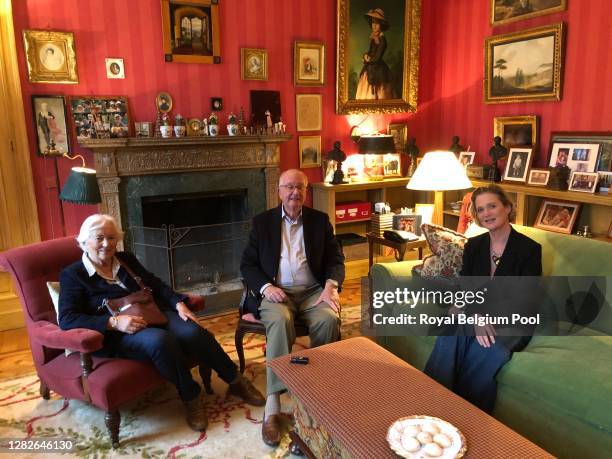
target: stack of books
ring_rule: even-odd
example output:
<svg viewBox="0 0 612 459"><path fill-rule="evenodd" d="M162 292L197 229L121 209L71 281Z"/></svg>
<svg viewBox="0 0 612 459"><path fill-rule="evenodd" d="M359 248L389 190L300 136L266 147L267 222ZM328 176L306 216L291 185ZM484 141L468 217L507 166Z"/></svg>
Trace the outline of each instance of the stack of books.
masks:
<svg viewBox="0 0 612 459"><path fill-rule="evenodd" d="M371 232L382 237L384 231L392 229L393 223L393 219L394 213L378 214L376 213L371 216Z"/></svg>

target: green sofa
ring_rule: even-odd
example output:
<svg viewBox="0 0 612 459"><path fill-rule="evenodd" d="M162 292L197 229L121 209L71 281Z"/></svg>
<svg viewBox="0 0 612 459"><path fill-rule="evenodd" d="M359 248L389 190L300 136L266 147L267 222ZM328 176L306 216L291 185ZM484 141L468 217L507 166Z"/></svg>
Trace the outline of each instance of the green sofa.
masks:
<svg viewBox="0 0 612 459"><path fill-rule="evenodd" d="M610 305L612 301L612 243L544 231L534 228L515 225L516 229L542 244L543 276L606 276L606 295L608 306L600 312L588 336L535 336L522 352L514 354L512 360L498 373L498 394L494 417L558 457L577 458L595 458L612 457L612 311ZM379 344L419 369L423 369L435 342L435 337L397 336L382 336L376 338ZM412 267L420 261L376 264L371 268L372 290L395 290L400 277L410 275Z"/></svg>

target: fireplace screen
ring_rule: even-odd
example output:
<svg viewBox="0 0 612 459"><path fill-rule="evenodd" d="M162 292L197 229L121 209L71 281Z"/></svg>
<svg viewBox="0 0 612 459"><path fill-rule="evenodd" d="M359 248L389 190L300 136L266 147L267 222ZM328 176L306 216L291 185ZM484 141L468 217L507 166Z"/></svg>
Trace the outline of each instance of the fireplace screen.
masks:
<svg viewBox="0 0 612 459"><path fill-rule="evenodd" d="M247 242L251 223L247 220L229 223L186 227L165 226L161 228L141 227L130 227L130 239L132 250L144 266L178 291L196 293L206 296L206 308L201 313L207 315L237 308L242 294L242 283L240 279L240 259Z"/></svg>

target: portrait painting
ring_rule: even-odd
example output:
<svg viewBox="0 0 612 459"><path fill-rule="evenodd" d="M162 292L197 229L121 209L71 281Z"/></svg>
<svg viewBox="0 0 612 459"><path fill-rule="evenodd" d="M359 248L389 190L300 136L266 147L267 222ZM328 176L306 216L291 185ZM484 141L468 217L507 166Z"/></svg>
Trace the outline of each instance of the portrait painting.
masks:
<svg viewBox="0 0 612 459"><path fill-rule="evenodd" d="M37 151L39 155L60 155L70 152L70 143L68 135L66 107L65 99L63 96L45 95L32 95L32 105L37 142Z"/></svg>
<svg viewBox="0 0 612 459"><path fill-rule="evenodd" d="M211 111L218 112L223 110L223 102L222 98L218 97L212 97L210 98L211 106Z"/></svg>
<svg viewBox="0 0 612 459"><path fill-rule="evenodd" d="M561 202L544 199L541 203L535 223L534 227L546 230L568 234L571 234L578 215L579 210L581 205L579 203Z"/></svg>
<svg viewBox="0 0 612 459"><path fill-rule="evenodd" d="M573 191L589 193L594 193L597 185L598 179L598 174L595 172L572 172L570 177L568 190Z"/></svg>
<svg viewBox="0 0 612 459"><path fill-rule="evenodd" d="M549 161L549 166L551 167L567 165L572 171L583 172L595 172L598 161L601 148L601 144L595 143L585 144L587 143L561 143L553 142L551 150L551 155Z"/></svg>
<svg viewBox="0 0 612 459"><path fill-rule="evenodd" d="M123 59L119 58L105 58L106 70L106 75L108 79L125 79L125 75L124 64Z"/></svg>
<svg viewBox="0 0 612 459"><path fill-rule="evenodd" d="M173 106L173 100L171 96L168 92L163 91L159 92L155 100L157 111L161 113L167 113L171 111Z"/></svg>
<svg viewBox="0 0 612 459"><path fill-rule="evenodd" d="M319 94L296 94L296 117L297 131L317 131L322 129L322 96Z"/></svg>
<svg viewBox="0 0 612 459"><path fill-rule="evenodd" d="M29 81L33 83L48 83L75 84L79 82L78 78L74 37L73 32L64 32L33 30L24 30L23 35Z"/></svg>
<svg viewBox="0 0 612 459"><path fill-rule="evenodd" d="M299 144L299 156L300 168L321 167L321 136L299 136L298 142Z"/></svg>
<svg viewBox="0 0 612 459"><path fill-rule="evenodd" d="M208 63L221 64L219 12L218 0L161 0L162 16L162 27L164 58L166 62L199 63Z"/></svg>
<svg viewBox="0 0 612 459"><path fill-rule="evenodd" d="M300 41L294 42L294 83L298 86L322 86L324 82L325 63L324 44L320 42Z"/></svg>
<svg viewBox="0 0 612 459"><path fill-rule="evenodd" d="M241 78L244 80L253 80L268 81L268 54L266 49L252 48L241 48Z"/></svg>
<svg viewBox="0 0 612 459"><path fill-rule="evenodd" d="M486 103L503 103L554 100L561 100L562 56L564 26L562 22L557 24L486 38L485 43L485 61L484 96Z"/></svg>
<svg viewBox="0 0 612 459"><path fill-rule="evenodd" d="M547 186L550 176L550 170L546 169L531 169L529 172L528 185L541 186Z"/></svg>
<svg viewBox="0 0 612 459"><path fill-rule="evenodd" d="M499 136L502 140L502 145L507 148L519 146L528 146L533 148L537 148L538 140L538 116L529 116L494 117L494 136Z"/></svg>
<svg viewBox="0 0 612 459"><path fill-rule="evenodd" d="M337 44L337 85L336 112L340 114L361 113L390 113L416 111L418 92L420 22L421 0L337 0Z"/></svg>
<svg viewBox="0 0 612 459"><path fill-rule="evenodd" d="M400 152L404 152L405 150L407 139L407 125L400 123L393 123L388 125L387 134L392 135L396 151Z"/></svg>
<svg viewBox="0 0 612 459"><path fill-rule="evenodd" d="M414 214L401 214L393 216L393 229L396 230L407 231L415 234L420 237L421 233L421 225L422 215Z"/></svg>
<svg viewBox="0 0 612 459"><path fill-rule="evenodd" d="M129 108L126 96L73 96L69 98L74 128L74 132L77 139L122 138L129 137L130 132Z"/></svg>
<svg viewBox="0 0 612 459"><path fill-rule="evenodd" d="M525 182L527 179L527 172L531 164L532 150L531 148L512 148L509 153L503 178L504 181Z"/></svg>
<svg viewBox="0 0 612 459"><path fill-rule="evenodd" d="M491 16L490 21L492 26L495 26L521 20L566 10L566 0L491 0Z"/></svg>
<svg viewBox="0 0 612 459"><path fill-rule="evenodd" d="M475 152L472 152L467 151L463 152L460 152L459 155L458 159L461 164L466 168L468 167L466 166L473 164L475 156Z"/></svg>

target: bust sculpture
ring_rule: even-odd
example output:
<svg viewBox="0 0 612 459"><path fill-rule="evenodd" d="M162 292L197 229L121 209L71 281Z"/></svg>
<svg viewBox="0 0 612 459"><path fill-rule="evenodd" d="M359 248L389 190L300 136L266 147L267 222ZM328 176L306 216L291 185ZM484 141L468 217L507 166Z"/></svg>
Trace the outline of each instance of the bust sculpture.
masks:
<svg viewBox="0 0 612 459"><path fill-rule="evenodd" d="M333 149L327 153L327 159L330 160L336 161L336 169L334 172L331 184L339 184L348 183L344 181L344 174L341 168L342 166L342 162L346 159L346 155L341 149L341 141L335 141L334 144Z"/></svg>
<svg viewBox="0 0 612 459"><path fill-rule="evenodd" d="M452 151L457 157L461 151L466 151L466 149L464 146L459 144L459 140L460 140L459 136L453 136L452 140L452 144L449 148L449 151Z"/></svg>
<svg viewBox="0 0 612 459"><path fill-rule="evenodd" d="M497 163L499 159L503 158L507 155L508 151L501 143L501 137L497 135L494 139L494 144L489 150L489 155L492 159L491 169L490 170L488 179L491 181L497 182L501 181L501 175L499 171Z"/></svg>

